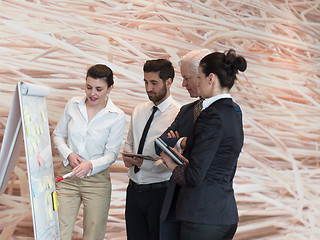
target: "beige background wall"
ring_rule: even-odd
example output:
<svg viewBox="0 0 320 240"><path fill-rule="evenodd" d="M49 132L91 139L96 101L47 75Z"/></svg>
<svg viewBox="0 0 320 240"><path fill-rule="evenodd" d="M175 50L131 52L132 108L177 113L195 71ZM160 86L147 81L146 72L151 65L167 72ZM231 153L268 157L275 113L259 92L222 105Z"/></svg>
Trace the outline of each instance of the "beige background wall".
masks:
<svg viewBox="0 0 320 240"><path fill-rule="evenodd" d="M76 95L83 95L84 78L87 67L97 63L104 63L111 67L115 74L115 86L111 96L114 102L127 113L126 133L129 125L130 115L135 105L147 100L144 88L142 66L147 59L168 58L174 63L176 71L172 94L179 103L184 104L193 101L181 86L181 76L177 65L179 57L191 50L202 48L221 51L233 48L248 60L248 71L238 76L239 80L233 89L232 95L242 108L245 134L245 144L240 158L234 185L240 214L240 223L235 239L320 239L320 168L320 134L320 1L276 0L243 1L193 0L176 1L110 0L92 1L40 0L28 1L9 0L0 2L0 141L2 139L16 83L22 81L44 85L50 88L51 94L47 99L50 129L53 130L62 113L66 101ZM16 167L7 188L6 193L0 196L0 239L33 239L32 224L25 158L22 150ZM125 190L127 182L126 170L120 158L111 168L113 188L111 210L105 239L125 239L124 209L125 201ZM75 239L81 239L82 213L80 211L75 231ZM56 171L61 161L57 153L53 148L54 167Z"/></svg>

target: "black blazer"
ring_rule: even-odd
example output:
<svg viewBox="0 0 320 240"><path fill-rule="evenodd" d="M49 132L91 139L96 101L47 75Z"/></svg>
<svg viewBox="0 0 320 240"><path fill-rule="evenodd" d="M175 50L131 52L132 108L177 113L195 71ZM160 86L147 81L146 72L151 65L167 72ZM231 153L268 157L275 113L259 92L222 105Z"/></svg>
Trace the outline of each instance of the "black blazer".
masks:
<svg viewBox="0 0 320 240"><path fill-rule="evenodd" d="M193 128L194 122L194 108L197 103L198 103L199 99L198 100L182 106L174 121L160 137L160 138L166 142L169 146L174 147L179 139L175 138L169 138L168 139L167 134L170 130L177 131L178 131L180 136L182 137L186 137L190 136L191 133ZM242 118L242 112L239 106L239 105L234 102L233 101L234 108L240 117L241 120ZM161 148L156 145L158 144L155 144L155 146L156 154L160 156L161 151L162 152Z"/></svg>
<svg viewBox="0 0 320 240"><path fill-rule="evenodd" d="M188 221L203 224L233 224L238 222L238 213L233 188L233 178L235 174L237 165L237 161L242 148L244 139L242 121L234 106L232 99L228 98L224 98L218 100L201 112L187 141L186 149L184 155L189 159L189 163L184 170L184 176L187 186L182 186L179 193L176 206L176 219L184 221Z"/></svg>

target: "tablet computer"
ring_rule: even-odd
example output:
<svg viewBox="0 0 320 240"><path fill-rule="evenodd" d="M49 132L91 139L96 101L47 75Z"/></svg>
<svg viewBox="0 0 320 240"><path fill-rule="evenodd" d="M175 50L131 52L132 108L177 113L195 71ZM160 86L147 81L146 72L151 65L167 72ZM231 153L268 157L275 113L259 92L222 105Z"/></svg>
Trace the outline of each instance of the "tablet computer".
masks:
<svg viewBox="0 0 320 240"><path fill-rule="evenodd" d="M134 157L134 156L142 158L148 160L156 161L160 159L161 158L156 158L148 155L138 154L127 152L119 152L122 154L126 156Z"/></svg>
<svg viewBox="0 0 320 240"><path fill-rule="evenodd" d="M170 147L160 138L156 138L155 142L156 142L157 145L173 159L177 164L181 165L186 164Z"/></svg>

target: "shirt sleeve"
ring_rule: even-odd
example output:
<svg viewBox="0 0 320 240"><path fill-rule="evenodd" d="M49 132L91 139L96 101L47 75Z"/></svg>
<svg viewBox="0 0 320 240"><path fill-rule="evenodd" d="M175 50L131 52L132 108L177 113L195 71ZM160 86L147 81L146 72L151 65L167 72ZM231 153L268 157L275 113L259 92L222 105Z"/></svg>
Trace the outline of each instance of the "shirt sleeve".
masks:
<svg viewBox="0 0 320 240"><path fill-rule="evenodd" d="M107 143L105 146L105 151L103 156L99 158L92 160L90 160L92 164L93 168L91 172L87 176L93 175L102 171L108 168L116 161L120 148L123 137L125 125L125 115L121 114L119 119L115 122L111 129Z"/></svg>
<svg viewBox="0 0 320 240"><path fill-rule="evenodd" d="M55 129L53 133L53 139L55 146L57 149L63 161L64 166L66 166L69 162L67 158L72 151L71 150L68 146L66 142L67 137L68 133L68 123L70 120L70 118L68 114L68 109L70 105L69 101L66 105L64 112Z"/></svg>
<svg viewBox="0 0 320 240"><path fill-rule="evenodd" d="M127 138L123 147L123 149L124 151L133 152L133 145L134 147L133 140L133 124L132 122L133 120L131 116L130 126L128 132Z"/></svg>

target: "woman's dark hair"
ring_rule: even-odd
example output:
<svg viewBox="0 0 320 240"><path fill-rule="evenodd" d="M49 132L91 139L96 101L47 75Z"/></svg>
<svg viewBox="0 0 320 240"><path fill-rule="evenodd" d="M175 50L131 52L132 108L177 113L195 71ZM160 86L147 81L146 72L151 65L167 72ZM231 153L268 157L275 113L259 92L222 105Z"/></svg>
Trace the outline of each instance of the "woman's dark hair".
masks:
<svg viewBox="0 0 320 240"><path fill-rule="evenodd" d="M90 67L87 72L86 79L89 77L96 79L100 78L105 80L107 83L108 87L112 86L114 83L113 77L113 73L111 69L105 65L101 64L97 64Z"/></svg>
<svg viewBox="0 0 320 240"><path fill-rule="evenodd" d="M224 53L216 52L209 54L203 58L200 62L199 66L201 67L203 73L207 76L212 73L217 75L221 86L231 89L233 85L236 78L238 71L244 72L246 70L247 66L246 60L241 56L237 56L234 49L230 49Z"/></svg>
<svg viewBox="0 0 320 240"><path fill-rule="evenodd" d="M143 71L146 72L159 72L159 78L161 78L164 82L168 79L171 78L172 80L173 81L175 73L172 64L169 60L165 59L158 59L154 60L150 60L146 61L143 67Z"/></svg>

